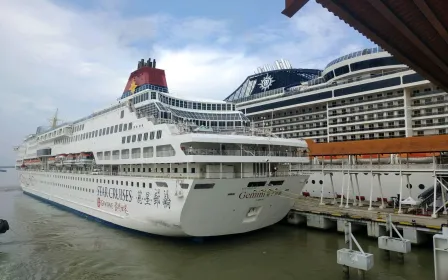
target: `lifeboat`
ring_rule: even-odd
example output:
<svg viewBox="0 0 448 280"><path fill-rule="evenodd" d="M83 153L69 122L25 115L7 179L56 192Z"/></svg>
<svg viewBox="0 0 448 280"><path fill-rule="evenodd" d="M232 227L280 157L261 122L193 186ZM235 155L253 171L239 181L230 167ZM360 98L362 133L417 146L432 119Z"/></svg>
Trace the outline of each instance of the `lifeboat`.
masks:
<svg viewBox="0 0 448 280"><path fill-rule="evenodd" d="M49 157L48 160L47 160L50 165L54 165L56 160L56 157Z"/></svg>
<svg viewBox="0 0 448 280"><path fill-rule="evenodd" d="M390 164L391 162L391 155L389 154L383 154L377 155L371 154L373 155L358 155L356 158L356 163L363 164L370 164L370 163L372 159L372 164L379 164L377 163L384 164Z"/></svg>
<svg viewBox="0 0 448 280"><path fill-rule="evenodd" d="M68 154L65 158L63 164L64 165L68 165L68 166L72 165L75 161L75 155L73 154Z"/></svg>
<svg viewBox="0 0 448 280"><path fill-rule="evenodd" d="M66 158L67 155L65 154L60 154L62 155L57 155L55 158L55 163L57 166L61 166L64 162Z"/></svg>
<svg viewBox="0 0 448 280"><path fill-rule="evenodd" d="M81 152L77 157L76 164L79 165L85 165L92 164L94 159L93 154L94 153L88 152Z"/></svg>
<svg viewBox="0 0 448 280"><path fill-rule="evenodd" d="M440 156L440 153L410 153L408 154L401 154L397 155L397 163L399 163L401 159L402 164L403 163L432 163L433 161L433 155L437 157L438 156Z"/></svg>
<svg viewBox="0 0 448 280"><path fill-rule="evenodd" d="M329 163L336 164L343 164L341 163L347 164L349 161L348 156L321 156L319 157L318 158L319 162L322 162L322 160L325 164Z"/></svg>

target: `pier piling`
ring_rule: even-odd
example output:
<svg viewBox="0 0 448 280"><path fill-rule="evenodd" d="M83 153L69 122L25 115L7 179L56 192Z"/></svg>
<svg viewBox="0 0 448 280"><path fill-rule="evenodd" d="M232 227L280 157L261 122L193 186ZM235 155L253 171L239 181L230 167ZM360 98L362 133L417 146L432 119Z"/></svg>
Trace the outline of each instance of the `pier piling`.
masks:
<svg viewBox="0 0 448 280"><path fill-rule="evenodd" d="M448 279L448 265L447 267L448 261L448 224L445 224L442 228L442 234L437 234L433 236L434 252L434 262L435 280L443 280Z"/></svg>
<svg viewBox="0 0 448 280"><path fill-rule="evenodd" d="M353 235L351 229L351 222L345 222L345 244L349 243L349 248L344 248L337 251L337 263L342 265L344 276L349 277L349 271L350 267L353 268L358 269L358 275L364 277L366 271L370 270L374 266L374 261L373 254L367 253L364 252L354 236ZM359 251L353 250L352 242L353 244L354 242Z"/></svg>

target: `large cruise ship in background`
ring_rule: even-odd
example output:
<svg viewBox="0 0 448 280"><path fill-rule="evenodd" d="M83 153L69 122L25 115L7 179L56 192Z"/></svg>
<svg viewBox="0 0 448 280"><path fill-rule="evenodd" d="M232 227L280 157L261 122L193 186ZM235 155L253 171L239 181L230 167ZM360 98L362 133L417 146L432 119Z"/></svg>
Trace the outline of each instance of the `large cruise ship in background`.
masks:
<svg viewBox="0 0 448 280"><path fill-rule="evenodd" d="M114 105L73 122L57 125L57 115L50 128L39 127L35 133L28 136L22 144L14 149L19 153L16 166L19 171L21 187L26 194L91 217L123 227L150 233L171 236L211 236L242 233L272 225L285 217L295 202L290 198L299 195L309 175L291 171L291 166L308 162L306 141L283 138L270 134L266 129L252 127L244 113L235 110L235 105L221 101L196 101L179 98L169 93L164 70L156 68L156 61L139 61L137 69L130 76L122 96Z"/></svg>
<svg viewBox="0 0 448 280"><path fill-rule="evenodd" d="M436 86L380 48L375 47L348 54L331 61L324 70L293 68L289 62L284 60L276 61L276 65L260 67L255 75L249 76L225 101L232 102L259 128L268 128L279 137L312 139L317 143L371 139L378 139L443 134L447 133L448 96ZM311 174L303 191L306 195L319 197L323 186L325 198L340 195L340 190L332 191L330 176L318 172ZM408 155L378 155L372 160L372 164L432 164L433 154L420 153ZM430 173L406 174L409 183L404 182L406 188L403 192L403 197L411 197L415 199L424 191L432 188L434 180ZM390 173L381 175L381 182L374 182L383 184L384 198L397 197L401 177ZM355 158L341 157L313 159L315 164L370 164L371 155L360 155ZM370 174L358 174L360 196L369 197L370 185ZM333 177L334 185L339 186L343 181L341 172L334 172ZM374 198L380 197L379 189L374 187Z"/></svg>

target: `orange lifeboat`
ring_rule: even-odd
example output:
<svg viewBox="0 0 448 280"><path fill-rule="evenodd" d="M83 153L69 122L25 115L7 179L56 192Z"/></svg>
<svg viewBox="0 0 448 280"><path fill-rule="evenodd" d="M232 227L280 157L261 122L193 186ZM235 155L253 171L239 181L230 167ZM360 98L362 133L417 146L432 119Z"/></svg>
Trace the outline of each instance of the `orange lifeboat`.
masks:
<svg viewBox="0 0 448 280"><path fill-rule="evenodd" d="M370 164L371 161L372 163L373 164L387 164L391 163L391 155L389 154L384 154L376 155L372 154L374 155L360 155L356 156L356 162L360 164Z"/></svg>
<svg viewBox="0 0 448 280"><path fill-rule="evenodd" d="M411 153L407 154L400 154L396 156L399 163L400 159L402 163L432 163L433 161L433 156L440 156L440 153Z"/></svg>
<svg viewBox="0 0 448 280"><path fill-rule="evenodd" d="M325 164L329 163L338 164L343 164L341 163L347 164L349 160L348 156L344 156L338 155L336 156L319 156L318 158L319 162L322 162L322 160Z"/></svg>

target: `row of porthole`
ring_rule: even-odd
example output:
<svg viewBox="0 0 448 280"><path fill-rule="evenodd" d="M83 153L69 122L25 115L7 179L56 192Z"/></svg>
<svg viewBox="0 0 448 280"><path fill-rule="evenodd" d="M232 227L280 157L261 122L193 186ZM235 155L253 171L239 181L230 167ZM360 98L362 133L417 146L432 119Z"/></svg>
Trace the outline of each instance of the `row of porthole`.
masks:
<svg viewBox="0 0 448 280"><path fill-rule="evenodd" d="M425 189L425 185L421 184L420 185L419 183L418 188L422 190ZM407 188L412 189L413 185L411 184L407 184L406 186ZM311 183L314 184L317 182L314 180L312 180ZM319 180L319 184L323 184L323 181L321 180ZM308 184L308 181L306 181L306 184Z"/></svg>
<svg viewBox="0 0 448 280"><path fill-rule="evenodd" d="M421 184L420 185L419 183L418 188L422 190L425 189L425 185ZM408 184L407 183L406 188L411 189L412 189L413 185L412 184Z"/></svg>
<svg viewBox="0 0 448 280"><path fill-rule="evenodd" d="M323 184L323 181L321 180L319 180L319 184ZM315 180L312 180L311 183L314 184L316 183ZM306 181L306 184L308 184L308 181Z"/></svg>

